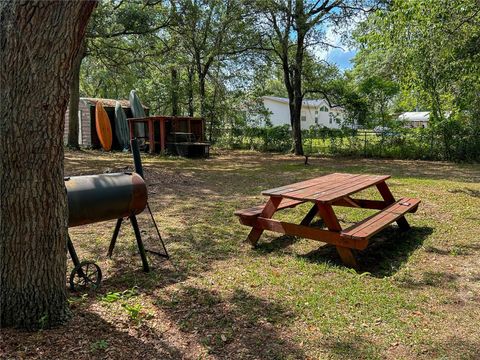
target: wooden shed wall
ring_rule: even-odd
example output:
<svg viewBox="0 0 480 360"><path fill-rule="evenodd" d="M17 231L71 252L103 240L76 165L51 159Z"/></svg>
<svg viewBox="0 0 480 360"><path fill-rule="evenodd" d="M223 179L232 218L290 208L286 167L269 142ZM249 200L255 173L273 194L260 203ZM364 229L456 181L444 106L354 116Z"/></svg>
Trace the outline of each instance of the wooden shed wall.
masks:
<svg viewBox="0 0 480 360"><path fill-rule="evenodd" d="M81 124L79 127L79 145L83 146L88 147L92 146L92 120L91 116L90 105L83 100L79 100L79 120ZM64 139L64 144L68 144L69 119L69 109L67 109L65 116Z"/></svg>

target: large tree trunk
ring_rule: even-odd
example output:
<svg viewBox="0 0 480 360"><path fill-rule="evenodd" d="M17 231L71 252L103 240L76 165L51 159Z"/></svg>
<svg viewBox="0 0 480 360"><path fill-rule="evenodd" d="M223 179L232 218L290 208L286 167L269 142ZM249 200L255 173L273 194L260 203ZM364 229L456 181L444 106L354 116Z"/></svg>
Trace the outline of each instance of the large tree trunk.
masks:
<svg viewBox="0 0 480 360"><path fill-rule="evenodd" d="M290 123L291 127L291 131L293 143L292 152L296 153L295 138L296 140L296 130L298 122L296 113L295 108L296 108L295 103L295 95L294 90L292 84L293 80L288 61L288 41L283 45L284 51L282 62L282 66L284 79L284 83L287 91L289 102Z"/></svg>
<svg viewBox="0 0 480 360"><path fill-rule="evenodd" d="M305 26L303 14L303 1L297 0L296 3L296 11L298 12L297 21L298 30L297 31L297 39L295 59L295 65L293 69L293 81L294 103L293 127L294 147L294 153L297 155L304 155L301 128L301 110L303 101L302 82L304 51L304 36L302 31Z"/></svg>
<svg viewBox="0 0 480 360"><path fill-rule="evenodd" d="M298 89L291 86L292 82L290 78L291 76L288 71L284 71L284 78L286 86L289 99L290 122L292 127L293 151L296 155L303 155L303 149L301 129L301 110L303 99L301 93ZM301 82L300 85L301 88Z"/></svg>
<svg viewBox="0 0 480 360"><path fill-rule="evenodd" d="M302 97L295 96L294 103L293 114L291 114L292 130L293 137L294 143L294 155L303 155L304 153L303 148L301 128L301 117Z"/></svg>
<svg viewBox="0 0 480 360"><path fill-rule="evenodd" d="M95 5L95 1L61 1L3 0L0 4L0 172L1 192L0 217L0 325L29 328L48 327L63 323L68 319L69 315L66 293L66 247L68 214L63 175L63 144L64 116L67 106L73 64L85 31L86 24Z"/></svg>
<svg viewBox="0 0 480 360"><path fill-rule="evenodd" d="M205 103L206 93L206 78L205 80L206 75L200 73L198 74L199 80L199 86L200 106L200 115L203 117L207 116L206 115L206 110L205 106L206 102Z"/></svg>
<svg viewBox="0 0 480 360"><path fill-rule="evenodd" d="M70 84L69 118L68 137L68 146L71 148L78 149L79 147L78 137L79 133L79 116L78 116L80 96L80 78L81 64L83 59L85 55L85 41L83 40L79 51L74 63L73 70L72 80Z"/></svg>
<svg viewBox="0 0 480 360"><path fill-rule="evenodd" d="M172 116L176 116L179 115L179 99L178 93L179 85L178 74L177 69L176 69L172 67L171 70L171 90L172 112Z"/></svg>
<svg viewBox="0 0 480 360"><path fill-rule="evenodd" d="M188 86L187 90L188 94L188 112L189 116L193 117L194 115L194 94L193 90L194 82L194 68L195 67L191 66L188 69Z"/></svg>

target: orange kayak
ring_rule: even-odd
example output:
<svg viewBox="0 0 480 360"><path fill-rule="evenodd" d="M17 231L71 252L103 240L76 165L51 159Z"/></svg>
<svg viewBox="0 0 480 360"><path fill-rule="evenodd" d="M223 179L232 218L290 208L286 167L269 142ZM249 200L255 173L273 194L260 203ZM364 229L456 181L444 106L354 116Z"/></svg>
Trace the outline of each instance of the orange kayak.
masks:
<svg viewBox="0 0 480 360"><path fill-rule="evenodd" d="M112 130L109 117L104 108L101 102L97 101L95 109L96 127L96 131L99 139L102 146L105 151L110 151L112 144Z"/></svg>

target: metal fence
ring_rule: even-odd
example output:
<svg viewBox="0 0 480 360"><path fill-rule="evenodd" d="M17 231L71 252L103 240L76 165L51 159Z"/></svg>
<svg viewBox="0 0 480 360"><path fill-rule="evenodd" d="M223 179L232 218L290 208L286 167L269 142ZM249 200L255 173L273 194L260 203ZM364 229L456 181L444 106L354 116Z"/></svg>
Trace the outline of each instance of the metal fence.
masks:
<svg viewBox="0 0 480 360"><path fill-rule="evenodd" d="M306 132L303 139L304 147L304 151L309 154L351 155L367 157L411 158L418 159L430 159L437 158L436 153L438 149L436 145L435 137L421 130L413 130L400 132L378 132L370 130L357 130L359 131L337 132L333 132L325 134L312 133Z"/></svg>
<svg viewBox="0 0 480 360"><path fill-rule="evenodd" d="M428 129L402 129L398 131L390 131L378 132L371 130L357 130L347 129L343 130L322 128L302 131L302 137L305 155L333 155L409 159L420 159L439 160L454 159L459 156L447 153L443 135ZM291 133L288 126L267 128L226 128L216 129L212 137L214 145L221 148L242 149L249 149L263 151L288 152L292 147ZM468 149L463 149L460 141L452 150L459 153L469 151Z"/></svg>

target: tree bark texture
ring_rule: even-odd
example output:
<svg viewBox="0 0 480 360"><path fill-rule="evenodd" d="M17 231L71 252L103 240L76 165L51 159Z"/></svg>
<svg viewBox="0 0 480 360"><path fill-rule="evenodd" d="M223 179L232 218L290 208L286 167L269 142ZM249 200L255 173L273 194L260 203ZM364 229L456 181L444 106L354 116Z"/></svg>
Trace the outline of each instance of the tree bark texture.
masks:
<svg viewBox="0 0 480 360"><path fill-rule="evenodd" d="M79 51L77 56L74 61L72 79L70 85L69 117L68 138L68 146L75 149L79 149L79 143L78 139L79 133L79 116L78 116L80 96L80 78L81 64L83 59L85 55L85 41L83 40Z"/></svg>
<svg viewBox="0 0 480 360"><path fill-rule="evenodd" d="M68 214L63 175L63 144L64 116L67 106L73 64L84 36L86 26L96 1L60 1L2 0L0 7L0 188L1 195L0 212L0 327L11 326L31 329L54 326L65 322L69 316L66 292L66 247Z"/></svg>
<svg viewBox="0 0 480 360"><path fill-rule="evenodd" d="M179 94L178 96L179 84L178 73L177 69L172 67L171 70L171 90L172 112L172 116L175 116L179 115Z"/></svg>
<svg viewBox="0 0 480 360"><path fill-rule="evenodd" d="M188 94L188 112L189 116L193 117L194 115L194 96L193 92L194 82L194 69L191 65L188 69L188 86L187 90Z"/></svg>

